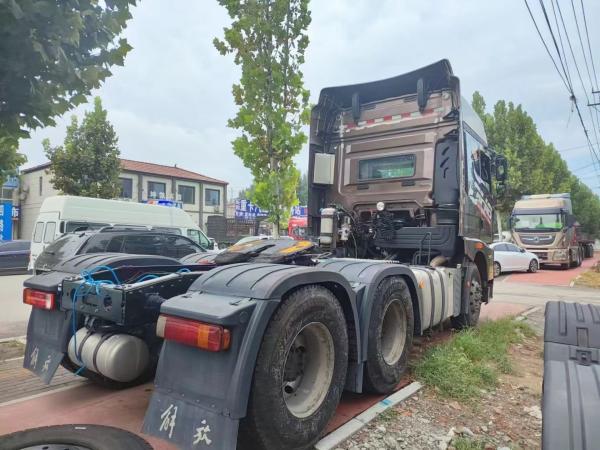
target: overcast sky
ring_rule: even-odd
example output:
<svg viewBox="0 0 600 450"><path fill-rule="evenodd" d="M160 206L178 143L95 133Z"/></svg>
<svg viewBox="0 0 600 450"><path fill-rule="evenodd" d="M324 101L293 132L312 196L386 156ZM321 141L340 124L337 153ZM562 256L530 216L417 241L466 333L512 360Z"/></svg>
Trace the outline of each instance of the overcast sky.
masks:
<svg viewBox="0 0 600 450"><path fill-rule="evenodd" d="M403 73L446 57L461 80L463 95L470 99L473 91L480 90L490 108L499 98L522 104L537 124L544 139L555 144L573 170L592 162L577 115L572 112L569 97L538 37L523 2L519 0L497 1L466 0L444 1L379 0L375 1L312 0L312 23L309 29L310 41L303 70L312 101L316 102L320 89L327 86L375 80ZM119 136L119 147L124 158L178 166L228 181L233 194L252 183L250 173L232 152L230 142L237 134L225 125L235 112L230 88L240 75L231 57L220 56L212 45L212 38L221 35L229 20L224 10L213 0L189 1L170 1L144 0L136 7L125 34L133 48L122 67L115 68L112 77L97 91ZM28 157L28 166L44 162L41 140L48 137L54 145L61 144L71 112L58 121L58 126L33 132L31 139L22 141L21 149ZM600 48L600 1L584 0L593 52ZM571 2L560 0L574 50L579 58L584 83L587 79L573 20ZM600 192L600 181L590 168L575 172L596 192ZM579 81L575 76L574 81L584 117L590 125L587 105ZM307 148L296 160L300 169L307 171ZM539 24L543 20L538 2L530 1ZM78 115L91 108L89 103L73 112ZM600 55L596 54L596 66L600 75Z"/></svg>

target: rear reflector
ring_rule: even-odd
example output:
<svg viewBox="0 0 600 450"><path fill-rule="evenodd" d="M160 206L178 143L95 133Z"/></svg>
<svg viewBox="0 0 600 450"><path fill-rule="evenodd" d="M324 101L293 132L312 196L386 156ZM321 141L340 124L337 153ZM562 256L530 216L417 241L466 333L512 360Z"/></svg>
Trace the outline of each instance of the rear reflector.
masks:
<svg viewBox="0 0 600 450"><path fill-rule="evenodd" d="M229 330L221 326L203 323L201 322L164 315L160 315L157 322L157 336L184 344L215 352L226 350L230 348L231 336Z"/></svg>
<svg viewBox="0 0 600 450"><path fill-rule="evenodd" d="M36 308L50 310L55 308L55 299L56 297L54 293L45 292L32 289L26 287L23 291L23 303L28 304Z"/></svg>

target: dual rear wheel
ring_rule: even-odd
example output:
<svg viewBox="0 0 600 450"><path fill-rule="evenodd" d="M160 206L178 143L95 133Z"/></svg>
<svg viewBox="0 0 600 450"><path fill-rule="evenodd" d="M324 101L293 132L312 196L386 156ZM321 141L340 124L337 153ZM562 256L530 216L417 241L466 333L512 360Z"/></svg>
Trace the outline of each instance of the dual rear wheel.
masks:
<svg viewBox="0 0 600 450"><path fill-rule="evenodd" d="M284 299L268 325L259 351L254 373L246 417L240 422L238 448L259 450L300 449L312 448L335 412L345 385L349 353L349 341L347 324L343 308L332 292L321 286L307 286L299 289ZM405 370L413 332L413 314L410 294L405 280L394 277L383 280L376 292L368 327L369 338L368 355L364 377L364 389L370 392L388 393L394 390Z"/></svg>

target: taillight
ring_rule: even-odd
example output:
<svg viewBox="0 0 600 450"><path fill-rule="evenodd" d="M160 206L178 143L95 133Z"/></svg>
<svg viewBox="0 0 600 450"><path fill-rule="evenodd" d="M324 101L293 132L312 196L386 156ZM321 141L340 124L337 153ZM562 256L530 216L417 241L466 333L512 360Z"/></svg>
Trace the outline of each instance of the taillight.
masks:
<svg viewBox="0 0 600 450"><path fill-rule="evenodd" d="M28 304L36 308L50 310L55 308L55 303L56 297L54 293L45 292L32 289L26 287L23 291L23 303Z"/></svg>
<svg viewBox="0 0 600 450"><path fill-rule="evenodd" d="M229 349L231 340L231 335L229 330L221 326L217 325L208 324L192 320L184 319L166 315L160 315L158 319L156 332L158 336L168 340L172 340L183 344L197 347L206 350L214 352L223 351Z"/></svg>

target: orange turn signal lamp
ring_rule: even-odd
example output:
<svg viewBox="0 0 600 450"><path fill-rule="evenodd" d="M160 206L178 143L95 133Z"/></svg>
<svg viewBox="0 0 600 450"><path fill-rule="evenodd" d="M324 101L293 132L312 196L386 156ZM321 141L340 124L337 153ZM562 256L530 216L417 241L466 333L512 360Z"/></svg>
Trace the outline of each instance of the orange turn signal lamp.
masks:
<svg viewBox="0 0 600 450"><path fill-rule="evenodd" d="M160 315L157 322L156 334L160 337L169 340L175 341L183 344L200 348L208 351L215 352L223 351L229 349L231 342L231 335L230 330L218 325L208 324L202 322L165 315Z"/></svg>

